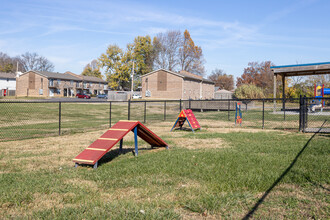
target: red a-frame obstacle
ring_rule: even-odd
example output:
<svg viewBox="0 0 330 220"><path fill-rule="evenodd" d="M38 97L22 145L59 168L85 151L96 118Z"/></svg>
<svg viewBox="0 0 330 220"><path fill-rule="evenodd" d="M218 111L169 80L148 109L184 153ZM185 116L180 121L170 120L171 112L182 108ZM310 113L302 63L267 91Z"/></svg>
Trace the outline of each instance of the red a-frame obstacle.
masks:
<svg viewBox="0 0 330 220"><path fill-rule="evenodd" d="M195 116L192 111L193 110L187 109L185 109L181 111L178 117L171 130L171 132L174 128L178 128L182 129L183 124L187 121L192 131L194 132L195 129L200 129L201 131L201 128Z"/></svg>
<svg viewBox="0 0 330 220"><path fill-rule="evenodd" d="M168 144L160 138L141 123L138 121L119 121L114 125L106 132L99 138L72 160L75 162L75 168L80 164L85 164L94 165L94 168L97 168L99 160L114 146L120 141L120 146L119 150L122 151L123 137L130 131L134 132L135 148L135 155L138 156L138 148L137 135L142 139L148 143L153 147L164 147L168 148Z"/></svg>

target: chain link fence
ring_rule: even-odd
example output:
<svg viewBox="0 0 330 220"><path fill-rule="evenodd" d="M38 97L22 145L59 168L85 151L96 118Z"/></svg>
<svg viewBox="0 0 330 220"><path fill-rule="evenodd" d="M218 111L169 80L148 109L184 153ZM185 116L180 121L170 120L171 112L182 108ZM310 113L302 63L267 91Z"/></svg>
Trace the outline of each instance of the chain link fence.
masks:
<svg viewBox="0 0 330 220"><path fill-rule="evenodd" d="M285 130L309 132L315 132L319 131L329 133L330 129L329 119L330 115L330 98L321 99L322 105L313 108L315 99L311 98L302 97L298 99L251 99L239 100L235 99L219 100L183 100L149 101L138 100L130 101L77 101L57 102L44 100L42 101L4 101L0 102L0 141L6 141L49 136L53 136L81 132L103 129L110 127L120 120L137 120L147 124L150 123L165 121L174 123L179 114L182 109L192 109L197 119L201 122L203 127L228 128L240 127L244 128L263 129ZM241 124L235 123L235 117L239 112L240 109L243 119Z"/></svg>

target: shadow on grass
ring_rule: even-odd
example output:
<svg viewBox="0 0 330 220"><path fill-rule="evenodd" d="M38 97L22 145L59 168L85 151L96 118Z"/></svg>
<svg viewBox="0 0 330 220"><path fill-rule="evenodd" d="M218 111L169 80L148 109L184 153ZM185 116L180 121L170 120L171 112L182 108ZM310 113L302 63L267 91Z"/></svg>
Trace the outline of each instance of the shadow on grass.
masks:
<svg viewBox="0 0 330 220"><path fill-rule="evenodd" d="M187 127L182 127L181 129L179 128L175 128L171 131L180 131L193 132L193 130L191 128ZM199 131L201 131L201 129L198 129L194 130L194 132Z"/></svg>
<svg viewBox="0 0 330 220"><path fill-rule="evenodd" d="M268 195L278 184L287 174L292 168L297 161L298 159L307 147L313 138L319 133L326 122L326 119L324 122L317 132L314 133L312 137L308 140L304 146L299 152L291 163L287 168L281 175L272 185L270 188L268 188L261 198L260 198L250 211L244 216L243 220L249 219L255 213L258 208L263 202Z"/></svg>
<svg viewBox="0 0 330 220"><path fill-rule="evenodd" d="M99 167L106 163L110 162L114 159L121 155L127 154L128 153L132 153L133 156L135 156L135 149L133 148L123 148L121 152L120 151L119 149L115 149L110 151L103 156L98 162L98 167ZM151 148L151 147L149 148L139 148L138 151L147 151L152 150L157 148L155 147Z"/></svg>
<svg viewBox="0 0 330 220"><path fill-rule="evenodd" d="M135 149L133 148L124 148L126 149L122 149L121 153L119 149L115 149L108 152L98 161L97 168L98 168L104 164L105 164L112 161L114 159L121 155L127 154L128 153L132 153L134 157L135 155ZM146 151L156 149L159 147L151 147L149 148L139 148L138 151ZM85 164L79 164L80 167L93 167L93 165Z"/></svg>

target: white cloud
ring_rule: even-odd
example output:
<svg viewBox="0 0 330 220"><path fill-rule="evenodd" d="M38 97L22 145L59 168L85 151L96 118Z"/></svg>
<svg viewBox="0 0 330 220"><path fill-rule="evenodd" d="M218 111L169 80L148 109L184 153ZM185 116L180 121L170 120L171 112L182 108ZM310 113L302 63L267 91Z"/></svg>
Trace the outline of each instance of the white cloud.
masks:
<svg viewBox="0 0 330 220"><path fill-rule="evenodd" d="M147 34L151 35L155 35L162 32L166 32L168 30L167 28L153 27L147 27L149 28L144 28L144 30Z"/></svg>

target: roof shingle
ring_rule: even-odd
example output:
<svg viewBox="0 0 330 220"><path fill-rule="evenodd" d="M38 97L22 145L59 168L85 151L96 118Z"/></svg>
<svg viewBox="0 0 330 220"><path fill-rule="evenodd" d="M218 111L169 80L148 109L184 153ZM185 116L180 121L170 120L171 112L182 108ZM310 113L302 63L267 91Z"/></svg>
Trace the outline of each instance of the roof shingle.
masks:
<svg viewBox="0 0 330 220"><path fill-rule="evenodd" d="M77 77L67 74L51 72L43 71L33 71L48 78L60 79L73 80L79 81L80 79Z"/></svg>
<svg viewBox="0 0 330 220"><path fill-rule="evenodd" d="M0 72L0 78L6 78L7 80L7 78L11 79L15 79L16 78L16 74L14 73L12 73Z"/></svg>

